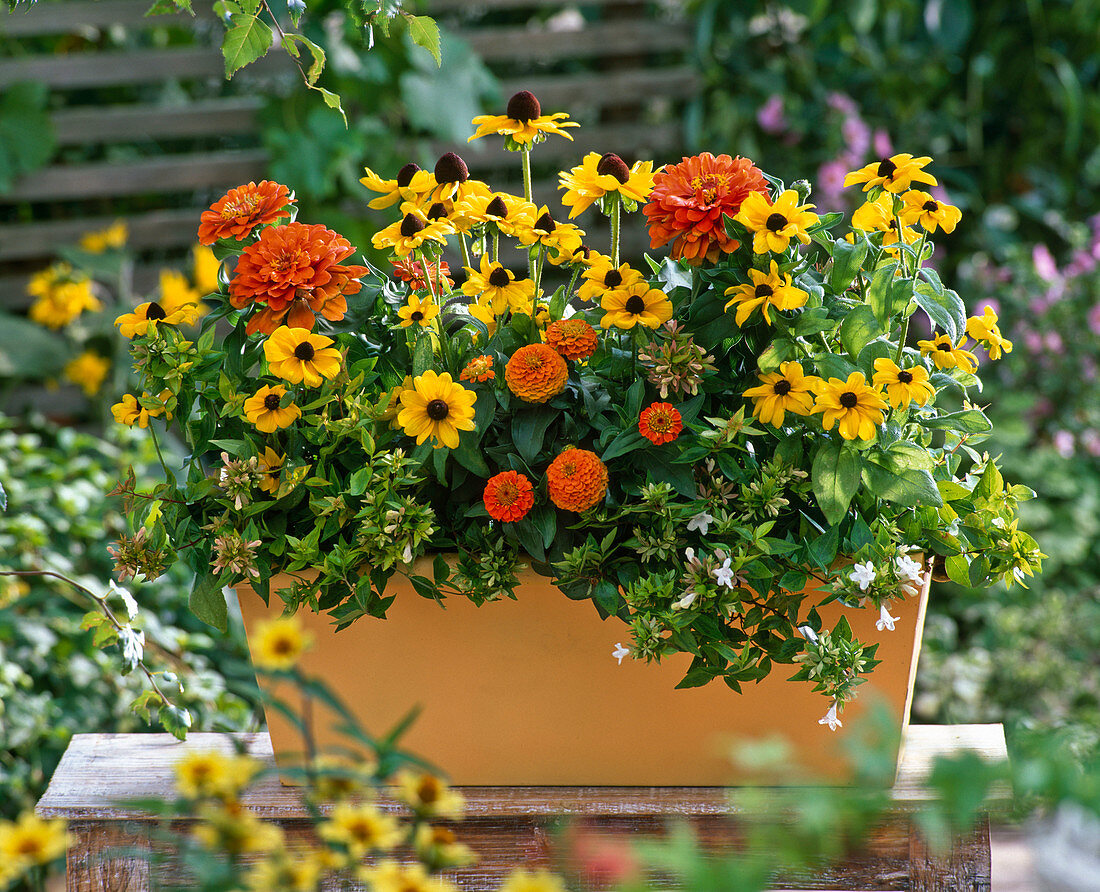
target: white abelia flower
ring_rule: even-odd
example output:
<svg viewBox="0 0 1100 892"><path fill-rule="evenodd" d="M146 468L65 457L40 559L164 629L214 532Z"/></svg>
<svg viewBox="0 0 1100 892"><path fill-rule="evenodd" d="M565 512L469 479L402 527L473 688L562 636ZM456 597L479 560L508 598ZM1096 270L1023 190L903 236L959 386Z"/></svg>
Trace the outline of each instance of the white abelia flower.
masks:
<svg viewBox="0 0 1100 892"><path fill-rule="evenodd" d="M798 630L807 640L814 644L817 644L819 640L818 636L811 626L806 625L798 627Z"/></svg>
<svg viewBox="0 0 1100 892"><path fill-rule="evenodd" d="M843 723L839 718L837 714L838 702L834 700L825 716L818 720L819 725L828 725L830 730L834 731L839 727L843 727Z"/></svg>
<svg viewBox="0 0 1100 892"><path fill-rule="evenodd" d="M872 563L868 561L861 564L857 562L853 567L852 571L849 575L849 579L858 585L861 591L866 591L869 586L873 583L877 575Z"/></svg>
<svg viewBox="0 0 1100 892"><path fill-rule="evenodd" d="M735 575L731 565L731 558L726 558L722 566L715 569L712 574L715 579L717 584L724 586L732 590L735 588Z"/></svg>
<svg viewBox="0 0 1100 892"><path fill-rule="evenodd" d="M900 618L891 616L885 604L880 607L880 617L876 622L876 630L881 631L885 630L895 631L895 624Z"/></svg>
<svg viewBox="0 0 1100 892"><path fill-rule="evenodd" d="M411 543L407 543L405 547L402 555L402 559L405 564L410 564L413 560L413 553Z"/></svg>
<svg viewBox="0 0 1100 892"><path fill-rule="evenodd" d="M623 658L629 655L630 651L629 648L625 647L621 642L618 642L613 650L612 655L617 661L619 666L621 665Z"/></svg>
<svg viewBox="0 0 1100 892"><path fill-rule="evenodd" d="M131 670L135 669L142 659L145 640L144 632L136 632L128 625L119 628L118 632L119 642L122 649L124 660L130 663Z"/></svg>
<svg viewBox="0 0 1100 892"><path fill-rule="evenodd" d="M690 608L697 598L699 594L693 590L685 595L679 600L673 603L672 609L680 609L682 610Z"/></svg>
<svg viewBox="0 0 1100 892"><path fill-rule="evenodd" d="M697 514L691 518L687 525L689 531L698 530L703 536L708 533L710 524L714 522L714 517L705 511Z"/></svg>
<svg viewBox="0 0 1100 892"><path fill-rule="evenodd" d="M918 581L922 578L923 570L922 565L905 554L899 554L895 562L896 569L900 580L904 582L911 581Z"/></svg>

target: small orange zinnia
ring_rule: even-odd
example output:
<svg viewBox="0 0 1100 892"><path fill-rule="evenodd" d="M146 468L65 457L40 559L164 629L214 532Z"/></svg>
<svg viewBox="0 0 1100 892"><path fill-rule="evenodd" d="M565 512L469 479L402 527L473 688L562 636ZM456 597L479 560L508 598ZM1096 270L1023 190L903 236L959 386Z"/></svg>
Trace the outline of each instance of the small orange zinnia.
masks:
<svg viewBox="0 0 1100 892"><path fill-rule="evenodd" d="M534 403L543 403L563 391L568 377L568 369L562 356L550 346L542 343L524 345L516 351L506 364L505 373L505 380L510 390L521 399Z"/></svg>
<svg viewBox="0 0 1100 892"><path fill-rule="evenodd" d="M286 186L265 179L259 184L250 182L230 190L201 215L197 238L200 244L210 246L220 239L231 238L241 241L252 233L257 226L269 224L290 215L288 207L295 201Z"/></svg>
<svg viewBox="0 0 1100 892"><path fill-rule="evenodd" d="M492 355L480 355L469 361L460 374L460 380L482 383L495 379L494 361Z"/></svg>
<svg viewBox="0 0 1100 892"><path fill-rule="evenodd" d="M309 225L295 222L263 229L257 242L246 247L238 262L229 288L230 302L237 310L257 304L263 308L248 321L247 332L270 334L280 325L314 330L317 313L331 321L341 320L347 312L346 296L358 293L362 287L358 279L368 273L367 267L342 263L356 251L348 240L320 224Z"/></svg>
<svg viewBox="0 0 1100 892"><path fill-rule="evenodd" d="M418 260L403 259L390 261L394 268L394 277L408 283L412 291L420 291L429 289L429 280L425 279L423 263ZM445 261L433 261L426 264L432 289L448 291L454 287L454 282L450 275L449 264ZM438 286L445 281L446 288L441 290Z"/></svg>
<svg viewBox="0 0 1100 892"><path fill-rule="evenodd" d="M552 322L546 330L546 343L566 359L577 360L587 359L594 353L598 345L598 336L594 328L586 321L576 318Z"/></svg>
<svg viewBox="0 0 1100 892"><path fill-rule="evenodd" d="M548 490L551 501L559 508L580 513L593 507L604 498L608 487L608 469L594 452L569 446L553 460L547 470Z"/></svg>
<svg viewBox="0 0 1100 892"><path fill-rule="evenodd" d="M698 156L686 157L677 165L668 164L654 176L654 188L643 210L647 218L652 247L657 248L673 240L672 259L685 259L689 264L698 265L705 260L716 261L721 253L731 253L739 247L739 242L727 236L724 218L736 216L745 198L754 191L767 195L767 183L762 172L747 159L704 152Z"/></svg>
<svg viewBox="0 0 1100 892"><path fill-rule="evenodd" d="M668 402L656 402L647 407L641 414L639 420L639 430L641 434L655 444L659 445L675 440L683 428L682 417L678 410Z"/></svg>
<svg viewBox="0 0 1100 892"><path fill-rule="evenodd" d="M487 511L493 519L506 522L514 522L522 519L534 505L533 483L523 474L515 471L506 471L497 474L487 481L483 494L483 500Z"/></svg>

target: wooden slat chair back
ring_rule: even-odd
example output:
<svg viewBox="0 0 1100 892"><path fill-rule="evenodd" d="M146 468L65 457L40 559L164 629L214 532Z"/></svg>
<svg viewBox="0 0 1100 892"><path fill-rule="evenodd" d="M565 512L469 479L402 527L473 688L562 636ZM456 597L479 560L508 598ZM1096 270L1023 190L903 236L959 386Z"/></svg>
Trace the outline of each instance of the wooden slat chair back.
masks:
<svg viewBox="0 0 1100 892"><path fill-rule="evenodd" d="M0 17L0 46L17 48L0 59L0 91L18 82L33 81L49 86L51 116L59 148L53 163L19 179L10 191L0 194L0 308L17 311L30 303L25 291L28 276L49 263L58 246L76 242L84 233L102 228L121 218L129 225L129 245L140 254L135 284L149 288L162 261L183 258L194 241L200 211L228 188L264 177L267 157L260 145L257 113L263 101L255 89L256 79L279 77L286 71L285 54L272 53L227 85L218 44L221 28L209 8L196 3L197 19L184 14L146 17L149 0L40 0L34 5ZM36 51L42 38L72 36L75 51L62 55ZM126 33L125 49L109 36Z"/></svg>

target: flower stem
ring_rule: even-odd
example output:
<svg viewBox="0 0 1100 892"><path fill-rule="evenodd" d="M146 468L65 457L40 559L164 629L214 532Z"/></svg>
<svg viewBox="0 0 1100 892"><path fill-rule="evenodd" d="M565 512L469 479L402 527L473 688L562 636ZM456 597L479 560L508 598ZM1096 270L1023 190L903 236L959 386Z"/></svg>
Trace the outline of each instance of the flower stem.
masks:
<svg viewBox="0 0 1100 892"><path fill-rule="evenodd" d="M468 247L465 233L460 233L460 242L464 261L464 265L468 268L472 268L471 258Z"/></svg>
<svg viewBox="0 0 1100 892"><path fill-rule="evenodd" d="M530 162L530 145L524 147L522 153L522 164L525 199L529 202L533 202L532 193L532 186Z"/></svg>
<svg viewBox="0 0 1100 892"><path fill-rule="evenodd" d="M168 467L162 453L154 427L151 424L148 429L154 445L157 454L168 481L175 487L176 485L176 479L174 474Z"/></svg>
<svg viewBox="0 0 1100 892"><path fill-rule="evenodd" d="M611 217L611 249L612 267L617 268L620 263L620 208L621 202L617 194L613 198L612 205L613 205Z"/></svg>
<svg viewBox="0 0 1100 892"><path fill-rule="evenodd" d="M493 263L499 262L499 248L500 232L498 227L493 223L493 236L492 257L491 259Z"/></svg>
<svg viewBox="0 0 1100 892"><path fill-rule="evenodd" d="M419 248L415 253L421 265L423 275L428 287L433 303L438 304L435 288L431 279L430 271L425 252Z"/></svg>

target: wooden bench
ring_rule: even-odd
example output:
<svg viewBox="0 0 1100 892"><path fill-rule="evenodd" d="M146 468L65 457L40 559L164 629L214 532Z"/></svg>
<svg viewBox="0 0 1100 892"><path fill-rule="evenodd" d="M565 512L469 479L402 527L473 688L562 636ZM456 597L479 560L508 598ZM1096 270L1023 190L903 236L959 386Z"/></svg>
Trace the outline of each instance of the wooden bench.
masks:
<svg viewBox="0 0 1100 892"><path fill-rule="evenodd" d="M454 875L463 890L496 889L502 877L516 865L552 867L551 827L566 819L588 828L626 834L659 833L670 819L687 818L706 845L717 848L733 845L737 838L737 791L717 788L471 787L462 789L469 807L458 835L479 853L479 863ZM44 817L67 819L74 840L68 854L68 892L136 892L149 888L148 864L125 854L110 854L111 850L143 845L152 826L125 804L127 799L172 797L174 764L188 748L232 750L229 735L195 733L183 744L166 734L75 735L36 811ZM913 808L930 797L924 783L934 757L974 750L990 761L1007 758L1002 725L961 725L957 726L909 726L889 816L875 830L864 847L845 862L825 868L812 877L791 879L802 888L845 890L911 890L915 892L990 892L989 826L987 818L945 858L936 859L927 852L909 820ZM309 838L309 823L298 789L282 786L273 775L247 792L244 802L264 818L281 825L291 840ZM267 734L236 735L253 755L271 767L274 763ZM178 828L186 833L190 820L183 820Z"/></svg>

